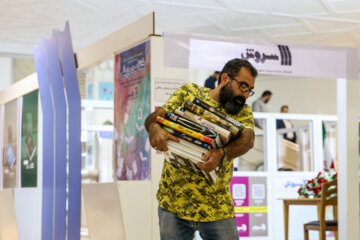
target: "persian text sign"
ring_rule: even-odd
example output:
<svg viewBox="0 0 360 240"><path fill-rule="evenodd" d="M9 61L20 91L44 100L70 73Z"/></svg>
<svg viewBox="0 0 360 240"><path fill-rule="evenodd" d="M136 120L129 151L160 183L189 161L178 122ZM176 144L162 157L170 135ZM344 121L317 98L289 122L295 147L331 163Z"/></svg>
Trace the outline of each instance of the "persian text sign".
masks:
<svg viewBox="0 0 360 240"><path fill-rule="evenodd" d="M315 77L326 77L330 78L335 76L345 78L347 77L346 70L346 54L342 51L332 51L320 49L293 48L286 45L278 45L274 44L264 45L258 45L235 43L210 41L204 40L190 39L189 68L206 68L220 70L228 60L235 58L239 58L247 60L257 69L259 73L266 74L289 75ZM208 49L212 49L210 57Z"/></svg>
<svg viewBox="0 0 360 240"><path fill-rule="evenodd" d="M162 78L156 78L155 81L155 100L162 103L165 103L177 89L186 84L186 81L181 79L174 79L166 78L168 79Z"/></svg>
<svg viewBox="0 0 360 240"><path fill-rule="evenodd" d="M358 80L358 54L357 49L353 48L292 44L293 45L281 44L261 41L253 41L237 38L188 34L166 33L164 45L165 46L164 61L166 67L177 67L201 69L216 70L221 70L227 61L234 58L238 58L245 59L252 63L261 74L280 75L307 77L332 78L342 78Z"/></svg>

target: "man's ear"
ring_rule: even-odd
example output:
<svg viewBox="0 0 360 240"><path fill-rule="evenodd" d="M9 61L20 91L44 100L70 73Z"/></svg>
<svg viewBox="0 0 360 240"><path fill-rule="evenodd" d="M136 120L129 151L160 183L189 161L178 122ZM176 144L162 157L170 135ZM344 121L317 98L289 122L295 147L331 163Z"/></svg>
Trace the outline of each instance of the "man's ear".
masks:
<svg viewBox="0 0 360 240"><path fill-rule="evenodd" d="M220 84L224 85L228 84L227 83L230 79L230 78L227 73L222 73L221 75Z"/></svg>

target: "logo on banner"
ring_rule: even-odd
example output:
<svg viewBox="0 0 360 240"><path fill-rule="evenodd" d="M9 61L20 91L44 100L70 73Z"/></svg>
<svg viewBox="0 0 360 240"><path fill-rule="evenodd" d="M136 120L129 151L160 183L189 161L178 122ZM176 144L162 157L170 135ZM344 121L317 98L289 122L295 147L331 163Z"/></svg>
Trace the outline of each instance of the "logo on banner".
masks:
<svg viewBox="0 0 360 240"><path fill-rule="evenodd" d="M284 45L278 45L279 51L280 51L281 59L281 65L285 65L290 66L292 65L292 58L291 53L288 46Z"/></svg>
<svg viewBox="0 0 360 240"><path fill-rule="evenodd" d="M166 67L185 67L199 69L221 69L226 61L235 58L240 58L249 61L257 70L259 74L279 75L328 78L341 78L358 79L358 73L357 68L351 69L345 66L347 62L356 62L357 55L355 49L346 49L330 47L302 46L269 43L263 44L259 44L254 41L247 41L247 43L235 42L224 42L220 39L209 40L199 39L195 36L181 36L181 39L189 39L188 48L185 42L177 39L179 35L165 38L168 43L166 45L170 46L177 45L176 51L172 54L165 54ZM208 56L209 49L214 49L217 51L212 51L211 57ZM308 71L309 66L318 66L310 71ZM346 61L349 56L354 61ZM332 67L336 64L336 68ZM180 43L185 45L179 45Z"/></svg>
<svg viewBox="0 0 360 240"><path fill-rule="evenodd" d="M242 53L241 54L241 58L245 60L249 60L251 59L256 63L264 63L267 61L271 60L278 61L280 60L280 64L286 66L291 66L292 64L292 58L290 50L288 46L284 45L277 45L280 52L280 57L276 54L267 54L258 50L256 50L252 48L247 48L246 50L246 54Z"/></svg>

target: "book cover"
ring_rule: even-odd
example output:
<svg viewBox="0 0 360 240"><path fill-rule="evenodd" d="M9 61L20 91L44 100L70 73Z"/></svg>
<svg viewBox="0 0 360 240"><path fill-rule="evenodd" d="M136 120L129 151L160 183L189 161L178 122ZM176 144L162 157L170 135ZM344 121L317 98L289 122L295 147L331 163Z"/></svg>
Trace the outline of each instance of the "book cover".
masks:
<svg viewBox="0 0 360 240"><path fill-rule="evenodd" d="M240 130L229 122L226 122L228 121L222 119L214 114L191 102L190 101L186 101L184 107L186 109L204 118L209 121L214 123L228 130L235 136L240 132Z"/></svg>
<svg viewBox="0 0 360 240"><path fill-rule="evenodd" d="M216 147L215 148L215 149L224 147L225 145L222 140L220 135L218 134L214 140L215 140Z"/></svg>
<svg viewBox="0 0 360 240"><path fill-rule="evenodd" d="M182 126L178 124L165 119L165 118L158 116L157 115L156 121L164 125L180 132L186 134L190 136L198 139L213 146L215 145L215 140L208 137L196 132L192 130Z"/></svg>
<svg viewBox="0 0 360 240"><path fill-rule="evenodd" d="M220 134L221 138L223 143L226 144L230 141L231 137L231 132L207 120L189 111L184 108L180 107L180 108L175 110L175 113L180 116L189 120L205 126L209 129L211 129L216 132Z"/></svg>
<svg viewBox="0 0 360 240"><path fill-rule="evenodd" d="M187 146L171 141L166 141L169 149L167 152L162 152L164 156L166 161L173 165L176 168L182 168L192 173L205 178L207 182L211 184L216 182L217 178L216 171L214 170L208 173L200 169L196 164L199 162L204 162L201 160L202 152L197 152L193 149L189 150Z"/></svg>
<svg viewBox="0 0 360 240"><path fill-rule="evenodd" d="M179 144L187 148L187 151L199 157L202 157L206 152L207 154L208 150L200 147L189 142L185 141L181 139L179 139L179 143L174 142L176 143L174 144Z"/></svg>
<svg viewBox="0 0 360 240"><path fill-rule="evenodd" d="M176 137L184 140L194 144L208 150L212 149L211 145L207 143L201 141L195 138L189 136L183 133L177 131L171 128L167 127L163 125L162 128L166 130L168 132Z"/></svg>
<svg viewBox="0 0 360 240"><path fill-rule="evenodd" d="M174 122L183 126L194 131L202 134L210 138L216 139L214 138L216 138L218 134L214 131L202 125L198 124L197 123L182 117L170 112L167 112L165 115L165 119Z"/></svg>
<svg viewBox="0 0 360 240"><path fill-rule="evenodd" d="M224 113L213 107L201 100L197 98L195 98L193 102L194 103L199 106L225 120L229 122L235 126L235 127L239 128L240 132L241 133L245 126L238 121L232 118Z"/></svg>

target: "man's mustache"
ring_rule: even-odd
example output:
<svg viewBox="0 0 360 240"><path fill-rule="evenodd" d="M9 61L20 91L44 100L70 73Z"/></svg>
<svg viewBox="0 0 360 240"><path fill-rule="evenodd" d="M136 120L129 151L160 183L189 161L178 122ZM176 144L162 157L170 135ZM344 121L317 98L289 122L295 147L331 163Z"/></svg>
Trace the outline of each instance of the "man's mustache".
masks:
<svg viewBox="0 0 360 240"><path fill-rule="evenodd" d="M237 102L239 101L241 104L242 106L246 101L247 100L243 97L239 95L240 96L236 96L232 99Z"/></svg>

